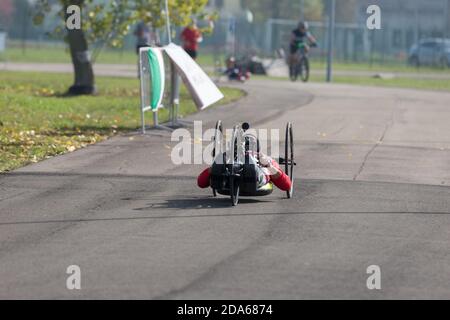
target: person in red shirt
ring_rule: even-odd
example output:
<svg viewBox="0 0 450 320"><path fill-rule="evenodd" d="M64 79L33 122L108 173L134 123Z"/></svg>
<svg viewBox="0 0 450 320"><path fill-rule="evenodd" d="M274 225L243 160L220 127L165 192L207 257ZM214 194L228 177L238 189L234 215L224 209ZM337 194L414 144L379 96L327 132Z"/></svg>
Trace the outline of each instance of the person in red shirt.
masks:
<svg viewBox="0 0 450 320"><path fill-rule="evenodd" d="M258 183L260 187L265 185L270 182L271 182L282 191L289 191L291 188L291 181L289 177L281 170L279 165L276 161L269 157L261 153L260 152L259 159L259 164L257 165L257 169L259 174ZM210 187L210 182L211 168L207 168L199 175L197 179L197 183L200 188L206 188Z"/></svg>
<svg viewBox="0 0 450 320"><path fill-rule="evenodd" d="M197 58L198 52L199 43L203 41L202 35L196 24L195 20L191 26L186 27L182 32L181 34L182 46L185 51L195 60Z"/></svg>

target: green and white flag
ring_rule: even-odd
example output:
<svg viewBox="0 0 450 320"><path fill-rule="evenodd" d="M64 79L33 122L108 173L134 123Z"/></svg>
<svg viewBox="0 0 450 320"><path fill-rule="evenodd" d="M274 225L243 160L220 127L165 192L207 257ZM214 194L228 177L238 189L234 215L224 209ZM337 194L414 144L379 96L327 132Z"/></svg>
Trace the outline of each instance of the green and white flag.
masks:
<svg viewBox="0 0 450 320"><path fill-rule="evenodd" d="M151 82L151 86L150 90L151 94L150 99L150 104L151 110L155 112L162 106L162 102L164 93L165 85L165 74L164 61L161 49L157 48L149 48L147 52L149 63L149 69Z"/></svg>

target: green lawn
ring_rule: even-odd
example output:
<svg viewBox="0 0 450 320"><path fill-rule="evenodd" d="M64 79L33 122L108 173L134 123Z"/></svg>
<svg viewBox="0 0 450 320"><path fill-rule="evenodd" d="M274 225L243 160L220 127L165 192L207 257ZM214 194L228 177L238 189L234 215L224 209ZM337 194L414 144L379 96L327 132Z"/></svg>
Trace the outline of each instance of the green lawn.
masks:
<svg viewBox="0 0 450 320"><path fill-rule="evenodd" d="M66 97L61 96L71 83L72 75L68 74L52 74L9 72L0 72L0 172L6 171L59 154L71 151L102 140L119 133L137 129L140 124L139 99L139 83L137 79L131 79L104 77L97 77L97 83L99 91L98 96ZM180 114L185 115L197 110L184 88L181 95L182 102ZM226 97L219 103L224 104L238 99L243 96L243 92L237 89L221 88ZM164 109L160 113L160 122L168 119L168 111ZM152 116L147 114L148 120Z"/></svg>
<svg viewBox="0 0 450 320"><path fill-rule="evenodd" d="M23 50L19 47L10 47L6 49L4 53L0 53L0 61L14 62L35 63L71 63L70 53L61 45L56 46L44 46L28 45L27 49ZM104 49L98 56L96 63L113 64L137 64L137 55L133 49L119 49L115 50L111 49ZM199 64L205 66L214 66L214 59L212 55L200 52L198 59Z"/></svg>
<svg viewBox="0 0 450 320"><path fill-rule="evenodd" d="M8 46L4 53L0 53L0 61L19 62L54 63L70 63L70 56L63 44L59 43L51 45L47 44L43 44L39 46L35 44L27 44L26 48L24 51L19 43L14 42ZM359 71L386 72L431 73L441 73L450 72L450 69L426 67L416 68L399 61L392 62L387 62L384 64L375 63L371 65L367 62L363 63L347 62L336 60L334 66L334 70ZM98 56L96 63L119 64L135 64L138 59L133 49L111 49L105 48ZM201 48L199 54L198 61L201 66L214 66L215 62L214 57L207 49ZM326 65L323 59L315 58L311 58L315 69L320 69L325 70ZM224 53L219 59L225 60L225 54Z"/></svg>
<svg viewBox="0 0 450 320"><path fill-rule="evenodd" d="M399 61L394 63L394 62L382 64L376 63L372 65L366 62L362 63L335 61L333 64L333 69L341 71L369 71L374 73L378 72L393 73L436 73L441 74L450 72L450 69L446 68L443 68L426 66L418 68L407 64L406 62L403 63ZM324 61L316 59L312 59L311 63L316 70L326 70L326 64Z"/></svg>
<svg viewBox="0 0 450 320"><path fill-rule="evenodd" d="M427 90L450 91L450 79L428 79L406 78L380 79L368 77L354 76L333 76L333 83L348 84L357 85L374 86L398 88L405 88ZM285 77L275 77L253 76L253 78L262 80L267 79L282 81L290 81L287 76ZM325 78L322 76L311 75L309 82L325 83ZM301 85L302 83L299 79L297 84Z"/></svg>
<svg viewBox="0 0 450 320"><path fill-rule="evenodd" d="M353 76L333 76L333 82L337 83L358 85L377 86L383 87L406 88L428 90L450 91L450 79L431 79L409 78L378 79L376 78ZM312 76L311 81L318 82L325 82L323 77Z"/></svg>
<svg viewBox="0 0 450 320"><path fill-rule="evenodd" d="M412 77L404 75L403 77L397 77L390 79L384 79L367 76L354 75L348 76L341 76L337 75L333 77L333 83L337 83L359 85L374 86L404 88L428 90L450 91L450 79L438 79L420 78L420 74L418 77ZM286 77L267 77L254 75L253 78L260 79L268 79L282 81L290 81L287 74ZM321 83L325 82L325 76L321 75L314 75L316 74L310 76L310 80L308 81ZM321 65L316 62L312 62L310 67L314 70L321 68ZM301 84L300 79L297 83ZM335 68L334 70L339 70L339 68Z"/></svg>
<svg viewBox="0 0 450 320"><path fill-rule="evenodd" d="M29 46L25 51L18 47L7 48L5 52L0 54L0 61L17 62L55 63L71 63L70 53L63 47L59 46L52 47L48 46L42 47L33 46ZM97 63L126 64L135 64L137 60L137 55L132 50L105 50L98 56Z"/></svg>

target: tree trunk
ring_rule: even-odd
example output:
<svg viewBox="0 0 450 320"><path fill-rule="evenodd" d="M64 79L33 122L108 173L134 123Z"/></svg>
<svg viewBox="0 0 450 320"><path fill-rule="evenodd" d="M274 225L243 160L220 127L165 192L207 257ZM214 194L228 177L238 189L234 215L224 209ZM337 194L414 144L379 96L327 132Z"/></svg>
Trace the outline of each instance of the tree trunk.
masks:
<svg viewBox="0 0 450 320"><path fill-rule="evenodd" d="M68 34L68 40L74 71L74 84L69 89L68 93L71 95L94 94L96 91L94 81L94 75L86 38L83 29L79 30L73 29L75 30L67 30Z"/></svg>

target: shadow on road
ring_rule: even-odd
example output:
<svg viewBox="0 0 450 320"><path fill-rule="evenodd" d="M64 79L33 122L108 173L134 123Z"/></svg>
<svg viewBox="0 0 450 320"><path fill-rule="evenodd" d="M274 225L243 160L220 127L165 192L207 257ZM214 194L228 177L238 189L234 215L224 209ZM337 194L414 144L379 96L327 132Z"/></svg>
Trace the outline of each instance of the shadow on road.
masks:
<svg viewBox="0 0 450 320"><path fill-rule="evenodd" d="M177 199L168 199L163 202L159 203L154 203L144 207L132 209L139 211L146 211L156 209L204 209L227 208L231 207L231 203L229 198L221 197L213 198L215 197L201 197L197 198ZM239 200L239 204L253 204L271 202L248 198L244 198Z"/></svg>

